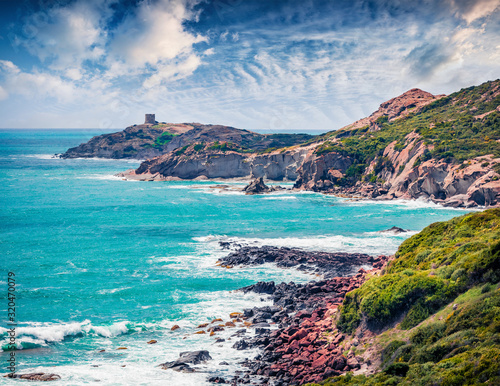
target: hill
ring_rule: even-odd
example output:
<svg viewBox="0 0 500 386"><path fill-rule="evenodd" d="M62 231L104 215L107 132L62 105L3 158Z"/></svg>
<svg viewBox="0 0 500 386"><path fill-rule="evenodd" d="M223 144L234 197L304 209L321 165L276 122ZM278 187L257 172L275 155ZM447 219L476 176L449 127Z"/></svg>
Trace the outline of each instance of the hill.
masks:
<svg viewBox="0 0 500 386"><path fill-rule="evenodd" d="M458 217L446 222L434 223L418 234L406 240L400 247L394 258L382 273L369 278L360 288L348 293L336 318L334 329L347 337L341 344L345 356L355 359L359 371L325 381L322 385L453 385L500 384L500 252L500 209L492 209L482 212Z"/></svg>
<svg viewBox="0 0 500 386"><path fill-rule="evenodd" d="M70 149L61 155L62 158L89 158L94 157L120 159L124 158L135 159L144 159L156 157L182 147L201 142L213 142L217 141L233 143L244 151L249 152L294 145L312 139L313 136L306 134L262 134L221 125L205 125L197 123L188 123L174 124L162 123L150 124L146 123L128 127L123 131L94 137L86 143Z"/></svg>
<svg viewBox="0 0 500 386"><path fill-rule="evenodd" d="M207 137L191 137L190 143L142 164L136 171L128 174L129 178L162 180L174 178L188 179L197 178L229 178L238 177L255 178L262 177L274 180L294 180L296 188L351 196L383 199L402 198L414 199L423 198L455 207L497 206L500 202L500 79L462 90L447 96L436 96L417 89L413 89L384 103L370 116L339 130L328 132L297 145L280 146L276 143L248 150L242 147L243 142L227 138L212 141Z"/></svg>

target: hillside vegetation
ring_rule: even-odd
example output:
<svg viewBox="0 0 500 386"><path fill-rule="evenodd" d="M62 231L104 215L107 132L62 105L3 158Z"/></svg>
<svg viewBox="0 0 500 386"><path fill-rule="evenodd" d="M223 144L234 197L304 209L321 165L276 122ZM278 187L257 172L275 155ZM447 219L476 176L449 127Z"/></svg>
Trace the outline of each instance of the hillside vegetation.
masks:
<svg viewBox="0 0 500 386"><path fill-rule="evenodd" d="M405 145L405 137L413 131L419 134L430 151L421 160L433 158L440 159L445 159L449 162L460 163L465 160L492 153L496 157L500 157L500 111L496 110L500 103L500 79L462 90L432 102L418 111L403 117L389 121L387 116L382 116L377 119L374 125L351 130L349 128L324 134L320 139L325 141L316 148L316 153L320 155L329 152L339 152L354 158L357 163L365 166L377 156L381 156L385 148L393 141L397 141L395 148L401 150Z"/></svg>
<svg viewBox="0 0 500 386"><path fill-rule="evenodd" d="M371 331L377 334L378 343L383 342L379 355L382 362L381 372L371 376L350 374L325 381L324 385L447 385L500 384L500 290L498 284L500 280L500 209L492 209L483 212L470 214L430 225L418 234L405 241L398 250L394 259L383 274L371 278L358 289L347 294L343 304L337 324L339 330L362 337L363 332Z"/></svg>
<svg viewBox="0 0 500 386"><path fill-rule="evenodd" d="M355 163L347 173L348 178L341 181L343 184L354 183L361 178L367 166L378 157L382 157L384 151L389 144L396 140L395 150L402 150L406 144L406 136L414 131L422 138L428 150L420 158L416 164L433 158L451 163L459 163L480 156L491 154L495 157L500 157L500 111L496 110L500 103L500 79L474 87L470 87L437 100L410 114L390 121L387 116L381 116L373 124L354 129L348 128L324 134L311 142L320 142L315 152L319 156L332 151L354 158ZM379 171L392 165L381 165L388 160L380 159Z"/></svg>

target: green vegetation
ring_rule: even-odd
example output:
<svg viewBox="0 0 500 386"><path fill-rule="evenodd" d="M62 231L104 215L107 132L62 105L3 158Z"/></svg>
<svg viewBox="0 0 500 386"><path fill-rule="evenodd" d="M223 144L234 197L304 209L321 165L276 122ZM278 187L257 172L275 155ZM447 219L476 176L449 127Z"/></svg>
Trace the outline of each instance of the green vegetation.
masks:
<svg viewBox="0 0 500 386"><path fill-rule="evenodd" d="M204 149L205 148L205 144L203 143L198 143L194 145L193 148L194 151L198 152Z"/></svg>
<svg viewBox="0 0 500 386"><path fill-rule="evenodd" d="M356 329L363 316L371 327L381 327L405 314L400 328L407 329L415 326L453 298L473 285L480 282L498 282L500 278L500 209L493 209L484 212L462 216L446 222L433 223L418 234L406 240L398 249L395 260L390 263L384 275L370 279L357 290L348 294L345 299L338 325L341 330L351 333Z"/></svg>
<svg viewBox="0 0 500 386"><path fill-rule="evenodd" d="M224 142L215 141L213 144L207 147L207 150L213 150L225 152L230 150L237 151L242 149L238 146L230 142Z"/></svg>
<svg viewBox="0 0 500 386"><path fill-rule="evenodd" d="M188 148L191 145L186 145L181 148L175 151L175 154L178 156L182 155Z"/></svg>
<svg viewBox="0 0 500 386"><path fill-rule="evenodd" d="M160 148L164 145L170 142L173 138L177 136L177 134L173 134L165 131L158 137L156 139L153 146L155 148Z"/></svg>
<svg viewBox="0 0 500 386"><path fill-rule="evenodd" d="M345 130L330 132L315 139L327 140L317 148L316 154L320 155L330 152L338 152L353 159L355 164L368 164L377 157L381 157L384 149L392 142L396 141L395 149L400 151L404 147L406 135L413 131L418 132L428 147L433 149L428 151L417 161L415 166L428 159L433 158L459 163L478 156L490 154L500 158L500 112L494 111L500 103L500 79L492 82L487 82L479 86L465 89L438 100L426 106L418 113L411 113L405 117L389 122L384 115L375 121L381 130L371 132L365 127L353 130ZM481 119L474 117L488 112L492 112Z"/></svg>
<svg viewBox="0 0 500 386"><path fill-rule="evenodd" d="M455 310L449 305L447 317L442 320L430 319L427 323L412 330L407 341L392 340L382 352L382 371L372 376L354 376L350 374L325 381L322 385L455 385L500 384L500 289L495 285L476 286L456 300L460 304Z"/></svg>
<svg viewBox="0 0 500 386"><path fill-rule="evenodd" d="M500 263L500 208L458 217L446 222L435 223L404 242L383 275L372 277L358 289L349 293L344 302L337 328L352 333L362 320L374 329L391 327L391 323L401 320L399 329L393 328L376 337L384 343L381 349L381 372L370 376L349 374L324 381L323 385L457 385L500 384Z"/></svg>

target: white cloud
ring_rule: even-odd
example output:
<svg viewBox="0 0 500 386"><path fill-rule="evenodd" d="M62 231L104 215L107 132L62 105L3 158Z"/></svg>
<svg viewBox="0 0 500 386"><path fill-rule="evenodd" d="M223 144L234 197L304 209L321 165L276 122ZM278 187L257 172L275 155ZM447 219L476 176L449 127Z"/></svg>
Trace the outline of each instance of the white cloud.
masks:
<svg viewBox="0 0 500 386"><path fill-rule="evenodd" d="M24 46L43 61L47 61L52 69L62 70L69 66L79 68L85 60L98 60L105 55L106 32L103 28L103 23L110 15L110 5L115 1L111 0L92 0L86 1L80 0L65 6L57 6L36 13L27 19L24 30L29 32L27 37L23 42Z"/></svg>
<svg viewBox="0 0 500 386"><path fill-rule="evenodd" d="M0 87L0 101L7 99L9 95L7 91L1 86Z"/></svg>
<svg viewBox="0 0 500 386"><path fill-rule="evenodd" d="M10 61L0 61L0 75L4 75L4 82L2 87L10 94L16 94L35 99L40 99L46 97L53 97L60 101L68 101L74 98L76 89L72 82L63 81L60 77L41 72L27 73L22 71Z"/></svg>
<svg viewBox="0 0 500 386"><path fill-rule="evenodd" d="M475 21L481 19L490 15L500 8L500 0L451 0L452 7L454 8L456 15L466 21L469 25Z"/></svg>
<svg viewBox="0 0 500 386"><path fill-rule="evenodd" d="M205 41L205 37L187 32L183 25L183 21L191 19L196 16L187 8L191 5L183 1L172 1L162 0L155 4L150 4L142 1L137 10L137 14L129 17L120 25L114 33L115 37L111 43L111 60L120 61L131 67L143 67L148 64L153 66L160 65L179 56L186 56L192 53L194 44Z"/></svg>
<svg viewBox="0 0 500 386"><path fill-rule="evenodd" d="M201 63L201 59L196 55L193 54L184 60L180 62L172 63L167 64L158 66L156 73L151 76L144 81L143 86L146 88L150 88L161 85L162 83L186 77L192 74L198 67Z"/></svg>

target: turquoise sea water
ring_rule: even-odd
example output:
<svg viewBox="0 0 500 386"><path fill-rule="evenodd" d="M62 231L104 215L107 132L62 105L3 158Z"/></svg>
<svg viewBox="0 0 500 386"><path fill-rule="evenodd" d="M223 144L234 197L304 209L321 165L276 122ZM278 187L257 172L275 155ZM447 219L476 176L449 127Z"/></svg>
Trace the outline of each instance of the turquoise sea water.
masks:
<svg viewBox="0 0 500 386"><path fill-rule="evenodd" d="M226 338L225 344L214 344L214 337L194 334L197 325L219 317L228 320L228 313L257 304L268 304L259 297L230 291L263 280L306 282L316 277L293 270L281 270L271 265L253 268L226 269L215 266L217 258L226 254L217 243L222 240L264 245L292 246L313 250L363 252L376 255L393 253L404 239L429 224L466 213L420 202L358 202L312 193L279 193L262 196L246 196L239 192L212 188L226 182L131 182L113 176L118 172L139 166L139 161L86 159L64 160L50 157L103 132L98 130L1 130L0 135L0 221L1 232L0 283L2 293L7 293L7 272L16 274L17 364L19 373L35 371L53 372L62 375L64 384L124 384L203 385L208 373L184 374L157 368L158 363L176 359L181 351L207 349L215 359L203 368L221 375L238 368L237 362L254 355L253 351L231 350L230 330L218 335ZM3 298L0 308L2 348L7 344L7 299ZM409 234L399 235L378 232L394 226L410 229ZM1 352L2 365L0 373L7 373L7 352ZM233 187L244 186L242 182L229 181ZM230 366L217 366L221 360L229 361ZM150 346L145 343L154 338L159 342ZM169 330L175 323L182 328L175 331ZM10 383L2 376L0 384Z"/></svg>

